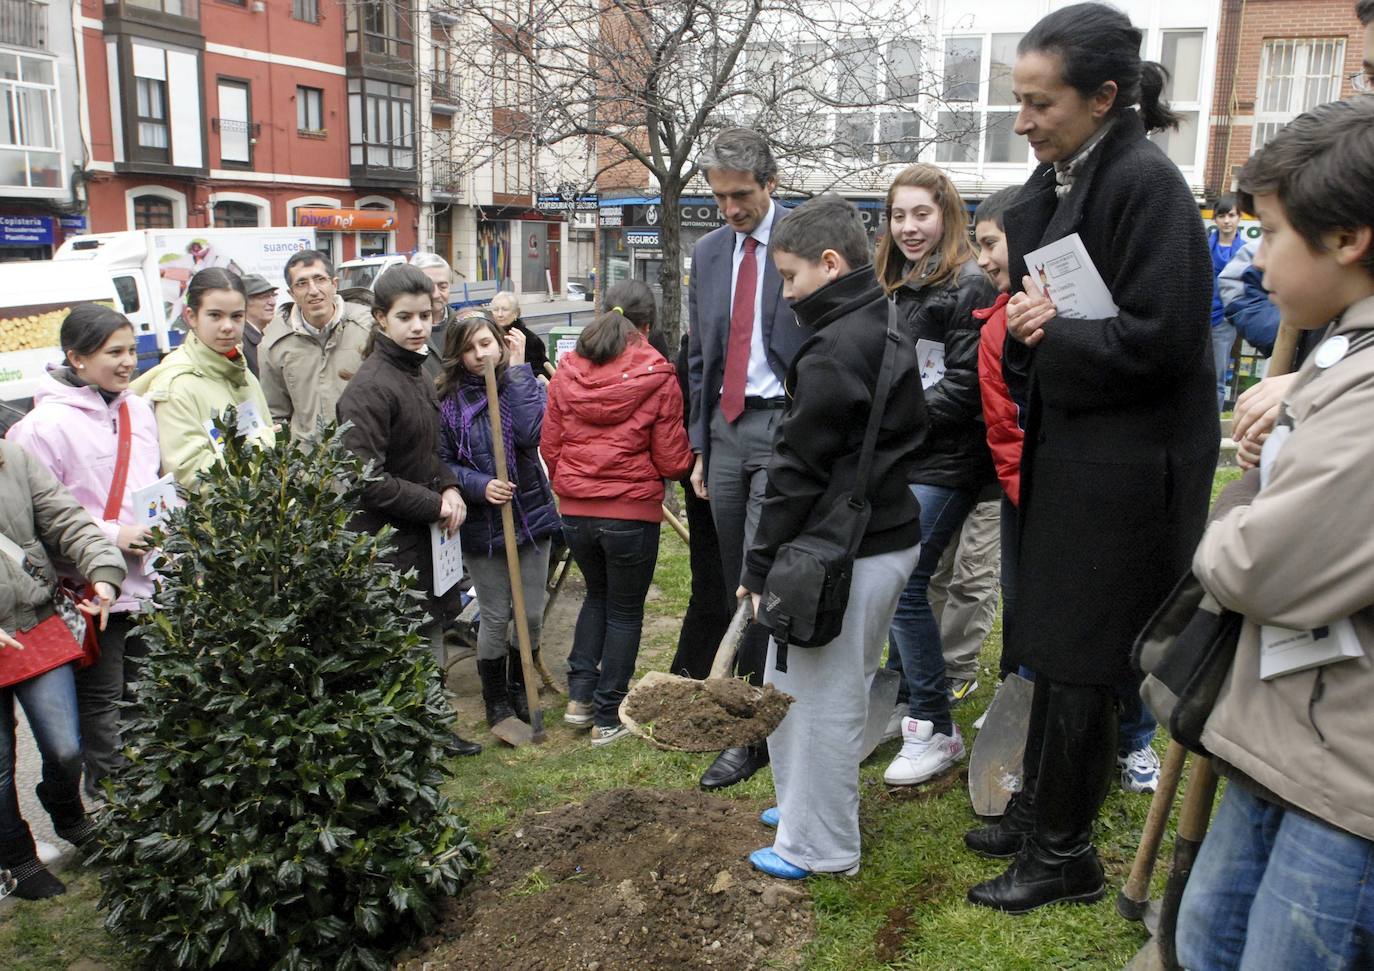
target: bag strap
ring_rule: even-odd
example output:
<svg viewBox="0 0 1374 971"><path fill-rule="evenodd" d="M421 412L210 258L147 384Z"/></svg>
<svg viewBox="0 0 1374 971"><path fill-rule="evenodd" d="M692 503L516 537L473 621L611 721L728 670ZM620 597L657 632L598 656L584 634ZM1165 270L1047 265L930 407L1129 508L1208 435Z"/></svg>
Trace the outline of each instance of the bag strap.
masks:
<svg viewBox="0 0 1374 971"><path fill-rule="evenodd" d="M118 428L117 453L110 491L105 508L103 518L107 521L116 521L122 508L130 459L131 443L131 430L128 403L125 401L120 404L118 412Z"/></svg>
<svg viewBox="0 0 1374 971"><path fill-rule="evenodd" d="M849 499L851 507L858 509L866 502L867 486L880 425L890 393L895 371L896 350L901 339L897 329L897 305L895 299L888 298L888 318L885 336L883 357L871 410L860 455L855 483Z"/></svg>

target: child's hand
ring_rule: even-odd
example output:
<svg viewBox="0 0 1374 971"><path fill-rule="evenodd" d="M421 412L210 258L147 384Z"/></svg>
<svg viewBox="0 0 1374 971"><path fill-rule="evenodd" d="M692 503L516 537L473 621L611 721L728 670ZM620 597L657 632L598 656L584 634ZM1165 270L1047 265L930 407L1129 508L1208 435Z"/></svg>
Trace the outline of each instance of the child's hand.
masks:
<svg viewBox="0 0 1374 971"><path fill-rule="evenodd" d="M498 479L491 479L487 485L485 491L485 496L488 503L498 506L510 501L514 494L513 488L509 482L504 482Z"/></svg>
<svg viewBox="0 0 1374 971"><path fill-rule="evenodd" d="M524 334L512 327L506 331L505 338L509 351L509 365L514 366L525 363L526 338Z"/></svg>
<svg viewBox="0 0 1374 971"><path fill-rule="evenodd" d="M117 547L123 552L132 555L140 555L147 552L147 538L150 531L148 527L143 525L120 525L115 542Z"/></svg>

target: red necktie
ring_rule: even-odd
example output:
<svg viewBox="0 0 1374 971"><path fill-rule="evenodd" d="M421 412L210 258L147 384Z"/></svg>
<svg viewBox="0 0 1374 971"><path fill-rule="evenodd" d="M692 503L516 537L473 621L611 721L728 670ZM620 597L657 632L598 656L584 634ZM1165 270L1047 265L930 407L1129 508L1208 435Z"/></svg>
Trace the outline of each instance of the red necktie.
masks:
<svg viewBox="0 0 1374 971"><path fill-rule="evenodd" d="M750 357L757 285L757 263L755 252L759 242L750 235L745 241L743 257L736 277L725 362L724 377L720 403L721 415L731 424L744 412L746 381Z"/></svg>

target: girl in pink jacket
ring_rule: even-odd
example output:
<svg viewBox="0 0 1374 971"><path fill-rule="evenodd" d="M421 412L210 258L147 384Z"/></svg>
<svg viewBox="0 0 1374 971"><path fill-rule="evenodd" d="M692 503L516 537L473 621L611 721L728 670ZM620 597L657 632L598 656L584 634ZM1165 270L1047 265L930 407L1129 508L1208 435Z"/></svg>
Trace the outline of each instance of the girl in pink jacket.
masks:
<svg viewBox="0 0 1374 971"><path fill-rule="evenodd" d="M161 460L152 406L127 390L137 365L136 337L131 323L122 315L104 306L86 303L75 306L61 325L60 341L66 365L50 371L34 394L34 409L10 429L7 438L37 457L70 492L125 555L127 577L100 638L101 656L95 664L76 673L86 792L94 796L96 783L110 775L122 761L118 705L133 674L126 660L143 654L140 640L128 636L143 602L152 596L154 575L144 567L148 529L134 510L133 493L158 481ZM129 438L127 471L117 518L106 519L123 425Z"/></svg>

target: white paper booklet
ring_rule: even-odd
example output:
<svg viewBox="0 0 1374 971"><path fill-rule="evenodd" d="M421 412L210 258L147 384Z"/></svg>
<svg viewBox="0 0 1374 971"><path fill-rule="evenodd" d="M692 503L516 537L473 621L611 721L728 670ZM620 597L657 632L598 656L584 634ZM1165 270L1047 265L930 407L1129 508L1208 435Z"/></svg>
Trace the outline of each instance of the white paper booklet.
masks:
<svg viewBox="0 0 1374 971"><path fill-rule="evenodd" d="M1079 234L1075 233L1028 253L1025 258L1028 276L1037 291L1050 297L1061 316L1078 319L1103 319L1117 316L1118 309L1099 273L1086 251Z"/></svg>
<svg viewBox="0 0 1374 971"><path fill-rule="evenodd" d="M265 427L265 423L254 402L246 400L236 406L236 431L239 438L252 437ZM221 446L219 439L219 431L213 419L204 422L205 431L217 449Z"/></svg>
<svg viewBox="0 0 1374 971"><path fill-rule="evenodd" d="M924 339L918 339L916 345L918 364L923 390L927 390L942 379L945 373L944 354L945 349L943 343Z"/></svg>
<svg viewBox="0 0 1374 971"><path fill-rule="evenodd" d="M163 524L168 514L183 503L177 494L173 476L169 473L150 485L132 492L132 500L138 524L151 527Z"/></svg>
<svg viewBox="0 0 1374 971"><path fill-rule="evenodd" d="M1336 662L1362 657L1364 651L1349 619L1342 619L1330 625L1311 631L1300 631L1266 625L1261 627L1260 661L1260 678L1266 681L1285 675Z"/></svg>
<svg viewBox="0 0 1374 971"><path fill-rule="evenodd" d="M461 579L463 572L461 548L458 533L448 536L437 523L430 526L431 538L432 562L434 578L434 594L438 596L443 594Z"/></svg>

